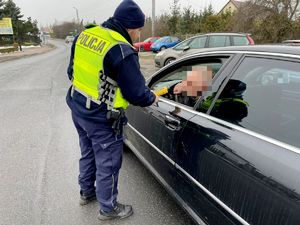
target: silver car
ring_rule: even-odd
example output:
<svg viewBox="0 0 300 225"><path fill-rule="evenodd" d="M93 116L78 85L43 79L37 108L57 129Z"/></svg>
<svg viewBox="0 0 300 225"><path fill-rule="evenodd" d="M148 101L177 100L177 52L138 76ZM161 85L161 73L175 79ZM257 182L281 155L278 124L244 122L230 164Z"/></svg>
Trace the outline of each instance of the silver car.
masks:
<svg viewBox="0 0 300 225"><path fill-rule="evenodd" d="M219 47L232 46L253 45L254 43L253 39L251 38L249 34L239 33L207 33L209 34L198 35L183 41L177 45L172 48L167 49L158 53L155 57L155 65L160 68L187 54L189 53L193 53L193 51L198 52L199 49L204 48Z"/></svg>
<svg viewBox="0 0 300 225"><path fill-rule="evenodd" d="M66 42L67 44L71 42L72 43L74 41L75 37L73 36L66 36L65 40L65 44Z"/></svg>

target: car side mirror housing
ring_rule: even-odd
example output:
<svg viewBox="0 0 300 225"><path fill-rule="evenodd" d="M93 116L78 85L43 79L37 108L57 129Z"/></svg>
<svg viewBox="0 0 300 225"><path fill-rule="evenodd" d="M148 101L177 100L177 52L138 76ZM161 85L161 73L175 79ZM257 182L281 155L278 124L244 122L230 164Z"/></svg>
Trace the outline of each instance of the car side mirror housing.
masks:
<svg viewBox="0 0 300 225"><path fill-rule="evenodd" d="M183 51L186 51L190 49L190 46L185 46L183 49Z"/></svg>

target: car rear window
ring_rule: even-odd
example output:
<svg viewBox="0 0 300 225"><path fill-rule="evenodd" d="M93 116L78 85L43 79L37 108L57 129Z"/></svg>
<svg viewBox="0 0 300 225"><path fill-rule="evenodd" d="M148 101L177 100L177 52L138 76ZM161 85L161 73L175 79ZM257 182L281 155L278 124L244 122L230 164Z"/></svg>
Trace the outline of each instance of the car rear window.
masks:
<svg viewBox="0 0 300 225"><path fill-rule="evenodd" d="M233 45L236 46L250 45L249 44L249 42L246 36L232 36L233 41Z"/></svg>

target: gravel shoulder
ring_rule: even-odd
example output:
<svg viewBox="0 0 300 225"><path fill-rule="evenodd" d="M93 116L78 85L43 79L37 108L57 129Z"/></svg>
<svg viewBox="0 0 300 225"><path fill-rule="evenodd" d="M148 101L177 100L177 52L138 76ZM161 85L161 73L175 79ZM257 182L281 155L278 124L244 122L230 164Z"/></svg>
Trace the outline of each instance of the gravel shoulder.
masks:
<svg viewBox="0 0 300 225"><path fill-rule="evenodd" d="M24 49L23 51L14 52L8 53L4 53L0 54L0 63L3 62L11 60L13 60L26 57L35 55L40 54L42 54L50 51L54 49L55 47L55 46L51 44L46 44L48 45L44 45L41 47L36 47Z"/></svg>

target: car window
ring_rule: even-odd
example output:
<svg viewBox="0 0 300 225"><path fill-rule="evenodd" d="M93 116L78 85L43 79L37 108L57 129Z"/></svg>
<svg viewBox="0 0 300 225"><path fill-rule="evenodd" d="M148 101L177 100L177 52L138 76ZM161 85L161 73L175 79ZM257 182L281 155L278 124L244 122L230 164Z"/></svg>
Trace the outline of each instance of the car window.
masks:
<svg viewBox="0 0 300 225"><path fill-rule="evenodd" d="M188 45L191 41L191 39L187 39L189 40L186 40L177 45L172 49L177 50L183 50L184 48L184 47L188 46Z"/></svg>
<svg viewBox="0 0 300 225"><path fill-rule="evenodd" d="M203 48L205 47L206 39L208 37L204 36L202 37L197 37L192 40L189 44L190 49L196 49Z"/></svg>
<svg viewBox="0 0 300 225"><path fill-rule="evenodd" d="M218 35L220 36L210 36L209 41L208 47L219 47L230 46L230 40L229 36L224 36Z"/></svg>
<svg viewBox="0 0 300 225"><path fill-rule="evenodd" d="M172 42L171 38L167 38L165 41L165 43L171 43Z"/></svg>
<svg viewBox="0 0 300 225"><path fill-rule="evenodd" d="M173 42L177 42L178 40L178 38L176 37L172 37L171 40Z"/></svg>
<svg viewBox="0 0 300 225"><path fill-rule="evenodd" d="M270 59L246 57L232 77L228 82L221 93L212 110L211 115L239 125L249 129L271 137L295 146L300 147L300 109L299 105L300 101L300 63L275 59Z"/></svg>
<svg viewBox="0 0 300 225"><path fill-rule="evenodd" d="M159 39L154 43L159 44L157 43L167 42L165 41L169 38L166 37L164 37Z"/></svg>
<svg viewBox="0 0 300 225"><path fill-rule="evenodd" d="M249 42L246 36L232 36L233 40L233 44L234 46L238 46L249 45Z"/></svg>
<svg viewBox="0 0 300 225"><path fill-rule="evenodd" d="M196 82L191 81L191 76L193 81L193 75L198 76L208 76L210 72L212 78L219 70L224 62L215 59L215 60L210 62L196 63L191 64L182 66L173 71L168 73L162 78L157 81L152 85L151 84L151 89L155 91L159 91L166 88L168 91L167 93L161 96L162 97L185 105L191 107L193 107L198 100L201 95L200 90L193 89L193 84L197 84L197 79ZM185 82L187 86L191 86L191 92L185 91L179 94L175 94L176 88L178 84L184 84ZM211 83L211 78L209 82ZM210 89L210 87L207 88Z"/></svg>

